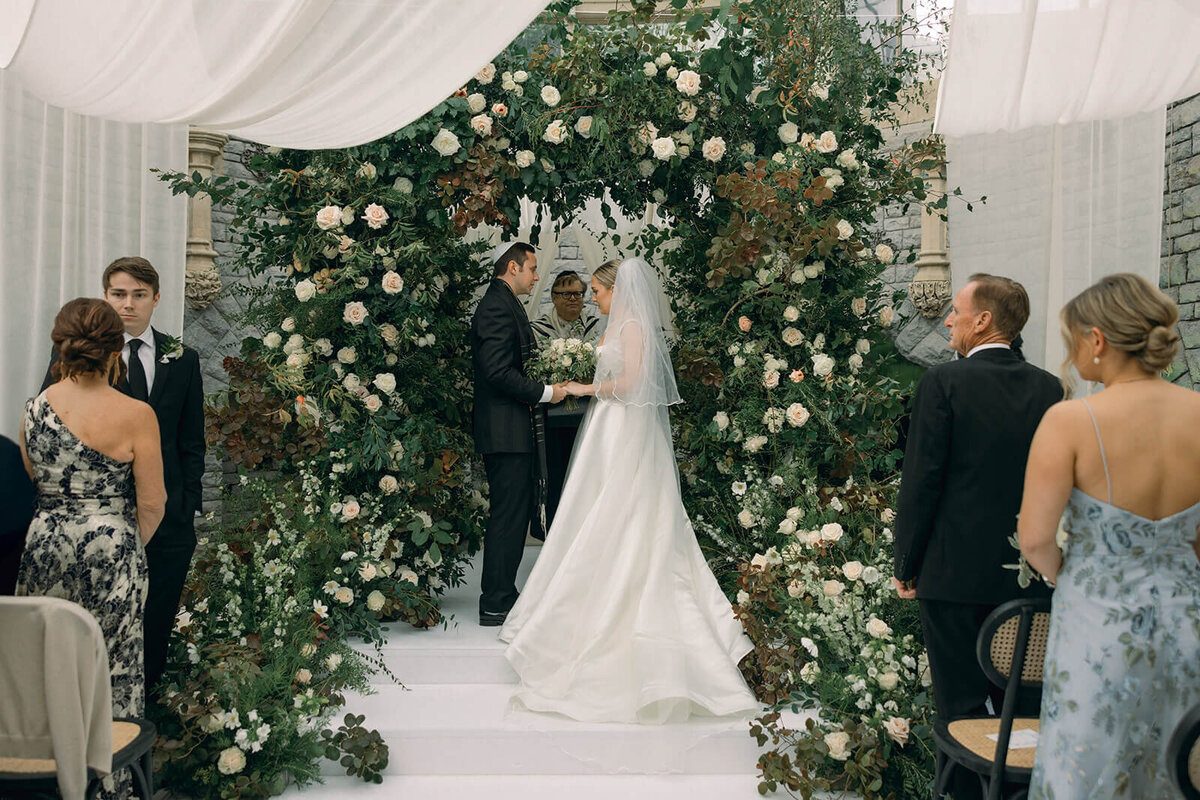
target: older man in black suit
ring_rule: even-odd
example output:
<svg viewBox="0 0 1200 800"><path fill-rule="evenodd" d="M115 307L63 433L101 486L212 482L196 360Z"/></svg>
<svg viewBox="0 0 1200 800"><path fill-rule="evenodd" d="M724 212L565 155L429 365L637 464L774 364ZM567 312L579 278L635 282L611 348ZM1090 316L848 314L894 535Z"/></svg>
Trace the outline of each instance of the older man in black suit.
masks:
<svg viewBox="0 0 1200 800"><path fill-rule="evenodd" d="M138 257L122 257L109 264L102 276L103 295L123 319L126 344L120 355L126 364L127 380L117 388L133 397L148 403L154 411L159 424L167 502L165 517L146 549L149 583L144 616L145 666L147 697L165 669L169 641L196 543L193 518L202 505L201 479L204 471L205 444L202 382L198 353L150 326L152 314L159 301L159 276L148 260ZM54 381L48 368L43 390Z"/></svg>
<svg viewBox="0 0 1200 800"><path fill-rule="evenodd" d="M1018 554L1007 541L1015 531L1030 443L1045 411L1064 397L1062 386L1054 376L1026 362L1010 348L1029 316L1029 299L1022 285L1008 278L974 274L956 296L945 325L951 329L950 346L964 358L928 369L916 389L902 474L894 546L894 581L901 597L918 599L938 715L945 720L986 714L985 703L993 691L976 658L975 645L983 621L996 606L1011 599L1047 591L1039 585L1023 591L1004 564L1017 562ZM964 775L952 789L955 800L981 796L978 782ZM994 708L999 708L1000 692L993 693Z"/></svg>
<svg viewBox="0 0 1200 800"><path fill-rule="evenodd" d="M483 456L489 483L490 513L485 533L481 584L480 625L501 626L518 596L515 581L535 503L535 448L533 415L540 403L559 403L566 395L561 385L546 386L524 376L523 367L535 344L527 313L518 298L529 293L538 279L535 249L523 242L506 242L493 250L493 278L472 319L471 336L475 396L473 413L475 449Z"/></svg>

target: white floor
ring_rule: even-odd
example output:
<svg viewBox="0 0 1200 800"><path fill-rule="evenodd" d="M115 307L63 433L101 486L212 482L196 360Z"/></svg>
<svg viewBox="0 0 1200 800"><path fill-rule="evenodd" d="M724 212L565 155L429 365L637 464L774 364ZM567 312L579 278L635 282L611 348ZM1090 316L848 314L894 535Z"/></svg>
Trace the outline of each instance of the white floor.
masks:
<svg viewBox="0 0 1200 800"><path fill-rule="evenodd" d="M687 798L691 800L750 800L758 797L756 761L760 750L748 734L747 720L694 719L682 724L663 726L579 723L562 717L509 710L508 699L517 680L496 637L498 629L477 626L477 563L463 586L446 594L442 608L452 618L447 627L423 631L393 624L381 657L405 687L395 686L382 672L375 676L372 696L348 696L345 712L366 714L366 727L378 729L390 746L389 764L381 786L346 777L333 761L323 762L326 784L288 793L292 798L375 798L525 800L569 797L573 800ZM522 585L540 549L527 546L518 585Z"/></svg>

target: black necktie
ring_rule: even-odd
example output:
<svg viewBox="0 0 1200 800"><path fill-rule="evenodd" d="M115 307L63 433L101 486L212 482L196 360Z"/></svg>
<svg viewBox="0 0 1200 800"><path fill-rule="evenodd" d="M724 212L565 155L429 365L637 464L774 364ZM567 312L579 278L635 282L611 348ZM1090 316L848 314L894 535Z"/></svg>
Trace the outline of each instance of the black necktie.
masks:
<svg viewBox="0 0 1200 800"><path fill-rule="evenodd" d="M128 362L128 381L130 394L135 400L148 401L147 379L144 367L138 355L138 349L144 343L138 339L132 339L129 343L130 352Z"/></svg>

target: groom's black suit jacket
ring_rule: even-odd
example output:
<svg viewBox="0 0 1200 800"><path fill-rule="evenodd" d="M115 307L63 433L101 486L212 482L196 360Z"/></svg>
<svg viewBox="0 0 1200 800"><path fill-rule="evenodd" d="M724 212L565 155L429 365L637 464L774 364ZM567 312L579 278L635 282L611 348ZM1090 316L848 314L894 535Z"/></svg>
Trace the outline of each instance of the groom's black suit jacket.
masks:
<svg viewBox="0 0 1200 800"><path fill-rule="evenodd" d="M158 418L167 501L164 519L153 541L176 538L194 540L193 520L195 512L202 510L201 480L204 470L205 447L202 381L198 355L192 348L184 347L181 355L164 363L166 336L153 329L155 344L155 373L148 400ZM42 385L43 392L54 380L49 367ZM128 384L123 382L117 388L128 395ZM51 354L51 368L56 360L56 353Z"/></svg>
<svg viewBox="0 0 1200 800"><path fill-rule="evenodd" d="M478 453L530 453L535 451L530 409L537 406L544 392L544 385L523 375L523 348L527 353L533 346L534 340L527 314L514 293L502 280L494 279L479 302L471 323L471 338L475 393L473 415L475 447Z"/></svg>
<svg viewBox="0 0 1200 800"><path fill-rule="evenodd" d="M994 605L1027 593L1018 588L1015 572L1002 566L1018 562L1018 552L1010 545L1022 499L1026 462L1034 433L1048 407L1063 399L1063 389L1056 377L1028 363L1008 349L986 349L967 358L931 367L921 379L914 398L895 524L894 575L901 580L915 579L919 599Z"/></svg>

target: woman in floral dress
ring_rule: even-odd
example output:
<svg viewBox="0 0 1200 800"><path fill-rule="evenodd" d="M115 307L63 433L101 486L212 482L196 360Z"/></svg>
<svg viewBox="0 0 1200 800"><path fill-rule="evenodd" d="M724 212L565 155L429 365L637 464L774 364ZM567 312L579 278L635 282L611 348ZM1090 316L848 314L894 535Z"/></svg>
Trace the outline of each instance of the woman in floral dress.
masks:
<svg viewBox="0 0 1200 800"><path fill-rule="evenodd" d="M26 405L22 429L22 453L37 493L37 512L31 524L18 575L17 594L66 598L86 608L99 622L108 651L114 717L144 715L144 691L142 619L147 580L144 546L162 520L166 501L157 421L150 406L120 393L109 381L121 371L120 352L124 344L124 326L116 311L103 300L81 298L67 303L57 315L52 337L57 353L56 382ZM105 781L106 796L129 795L129 774Z"/></svg>

